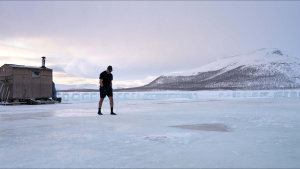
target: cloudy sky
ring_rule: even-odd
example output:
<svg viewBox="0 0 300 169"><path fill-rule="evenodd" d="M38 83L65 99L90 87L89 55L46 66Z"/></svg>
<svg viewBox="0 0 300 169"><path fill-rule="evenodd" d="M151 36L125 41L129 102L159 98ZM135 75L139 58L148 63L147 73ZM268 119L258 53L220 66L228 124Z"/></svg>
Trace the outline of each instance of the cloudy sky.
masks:
<svg viewBox="0 0 300 169"><path fill-rule="evenodd" d="M0 66L7 63L36 66L41 66L41 56L47 56L46 66L54 70L54 81L58 84L78 85L83 84L98 84L99 73L106 69L108 65L113 65L114 85L124 87L137 86L145 84L162 74L188 70L196 68L222 57L248 53L263 48L278 48L290 56L299 57L300 31L300 1L243 1L165 1L161 2L155 1L69 1L49 1L45 2L39 1L24 2L20 1L0 1Z"/></svg>

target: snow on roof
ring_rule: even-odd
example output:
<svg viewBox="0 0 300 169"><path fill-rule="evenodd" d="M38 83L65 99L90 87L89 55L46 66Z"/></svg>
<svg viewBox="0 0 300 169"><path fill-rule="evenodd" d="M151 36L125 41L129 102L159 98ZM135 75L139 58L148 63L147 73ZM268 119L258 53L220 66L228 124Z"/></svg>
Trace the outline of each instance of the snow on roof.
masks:
<svg viewBox="0 0 300 169"><path fill-rule="evenodd" d="M22 65L8 64L4 64L14 68L24 68L37 69L41 69L46 70L44 69L49 70L53 70L48 68L44 68L33 66L28 66Z"/></svg>

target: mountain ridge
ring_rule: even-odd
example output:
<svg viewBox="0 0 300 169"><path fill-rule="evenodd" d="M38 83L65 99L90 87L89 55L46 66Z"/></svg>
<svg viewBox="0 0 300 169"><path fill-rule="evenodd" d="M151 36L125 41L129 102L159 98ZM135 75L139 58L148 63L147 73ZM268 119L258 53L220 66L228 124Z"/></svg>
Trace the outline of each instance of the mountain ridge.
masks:
<svg viewBox="0 0 300 169"><path fill-rule="evenodd" d="M300 78L299 74L300 66L300 62L298 58L290 57L277 48L264 48L247 54L242 55L238 55L221 58L208 64L189 71L177 73L164 74L145 86L119 90L122 91L138 91L161 90L228 90L261 90L284 89L291 89L300 88Z"/></svg>

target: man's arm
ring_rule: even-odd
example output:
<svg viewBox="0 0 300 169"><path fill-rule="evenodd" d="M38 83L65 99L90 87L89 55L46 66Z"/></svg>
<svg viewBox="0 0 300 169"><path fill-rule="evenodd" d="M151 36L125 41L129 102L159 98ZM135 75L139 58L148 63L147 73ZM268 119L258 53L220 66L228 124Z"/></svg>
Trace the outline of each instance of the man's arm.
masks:
<svg viewBox="0 0 300 169"><path fill-rule="evenodd" d="M103 79L99 79L99 83L102 88L103 86Z"/></svg>
<svg viewBox="0 0 300 169"><path fill-rule="evenodd" d="M112 89L112 84L113 76L112 74L111 82L110 86L111 86Z"/></svg>

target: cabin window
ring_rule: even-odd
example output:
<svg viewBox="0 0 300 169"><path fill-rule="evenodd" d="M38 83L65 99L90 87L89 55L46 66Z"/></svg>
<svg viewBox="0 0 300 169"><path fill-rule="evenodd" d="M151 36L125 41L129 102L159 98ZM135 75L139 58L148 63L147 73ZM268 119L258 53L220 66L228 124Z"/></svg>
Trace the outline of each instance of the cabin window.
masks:
<svg viewBox="0 0 300 169"><path fill-rule="evenodd" d="M40 72L32 72L32 77L35 78L40 78Z"/></svg>

